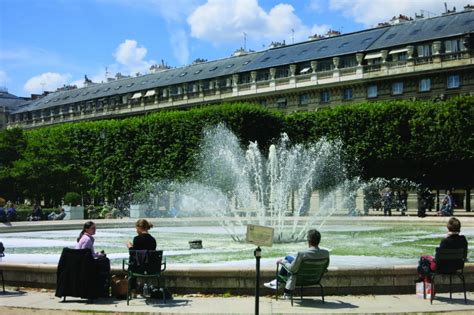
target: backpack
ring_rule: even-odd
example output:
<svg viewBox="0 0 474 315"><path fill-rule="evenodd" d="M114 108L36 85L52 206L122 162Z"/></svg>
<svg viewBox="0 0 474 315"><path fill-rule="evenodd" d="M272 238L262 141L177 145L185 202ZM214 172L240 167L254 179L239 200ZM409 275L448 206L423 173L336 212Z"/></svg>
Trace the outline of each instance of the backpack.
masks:
<svg viewBox="0 0 474 315"><path fill-rule="evenodd" d="M417 269L419 275L421 279L425 279L424 280L429 282L431 273L435 270L436 266L436 264L433 256L427 255L425 255L420 257L419 263Z"/></svg>

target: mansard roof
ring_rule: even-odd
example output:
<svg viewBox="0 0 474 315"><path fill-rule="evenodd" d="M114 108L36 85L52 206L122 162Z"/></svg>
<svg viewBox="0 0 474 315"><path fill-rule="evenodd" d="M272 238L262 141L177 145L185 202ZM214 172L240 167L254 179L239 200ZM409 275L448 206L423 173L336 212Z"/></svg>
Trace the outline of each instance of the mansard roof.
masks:
<svg viewBox="0 0 474 315"><path fill-rule="evenodd" d="M417 43L427 41L431 41L440 38L444 38L462 35L474 31L474 11L465 11L453 14L449 14L431 18L414 20L390 26L382 36L369 47L372 50L374 50L397 46L407 45L411 43Z"/></svg>
<svg viewBox="0 0 474 315"><path fill-rule="evenodd" d="M190 65L136 77L125 78L72 90L60 91L49 94L43 98L33 102L28 106L21 107L12 113L17 113L90 100L162 87L175 85L231 75L237 73L247 72L266 68L283 66L327 58L377 50L429 41L440 38L454 37L474 31L474 11L465 11L431 18L415 20L393 25L370 29L327 38L299 43L233 57Z"/></svg>

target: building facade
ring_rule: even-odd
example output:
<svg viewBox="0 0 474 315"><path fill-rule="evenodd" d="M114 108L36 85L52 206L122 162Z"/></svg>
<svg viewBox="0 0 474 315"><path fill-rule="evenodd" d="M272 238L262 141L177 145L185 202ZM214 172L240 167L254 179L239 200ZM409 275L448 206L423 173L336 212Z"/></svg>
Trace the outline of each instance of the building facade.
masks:
<svg viewBox="0 0 474 315"><path fill-rule="evenodd" d="M255 102L270 108L277 108L285 112L312 111L332 105L372 100L411 99L443 100L456 95L474 95L474 11L472 6L467 6L464 11L431 18L411 20L401 17L394 19L395 23L352 33L321 38L291 45L283 45L263 51L248 53L244 52L225 59L196 63L185 67L170 69L154 68L155 72L143 76L109 79L107 83L94 84L87 80L87 86L77 89L67 89L51 93L11 112L8 117L8 126L30 128L74 121L104 119L135 115L162 110L187 108L200 105L237 101Z"/></svg>

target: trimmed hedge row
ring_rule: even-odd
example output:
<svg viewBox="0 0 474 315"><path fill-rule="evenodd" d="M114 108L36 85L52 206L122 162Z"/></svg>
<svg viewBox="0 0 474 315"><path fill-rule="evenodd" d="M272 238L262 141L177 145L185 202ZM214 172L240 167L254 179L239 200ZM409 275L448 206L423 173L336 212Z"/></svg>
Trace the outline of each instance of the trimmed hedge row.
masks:
<svg viewBox="0 0 474 315"><path fill-rule="evenodd" d="M404 177L439 187L471 185L474 181L469 171L474 163L474 138L473 134L474 108L474 97L460 97L437 103L401 101L393 102L374 102L337 106L313 112L300 112L285 116L257 105L243 104L226 104L181 111L160 112L143 116L123 119L73 123L26 131L15 129L0 132L0 190L7 199L20 200L26 197L32 199L43 199L49 204L58 204L67 192L78 192L87 199L106 196L111 200L128 192L142 179L179 179L193 177L198 148L205 128L223 122L240 138L243 145L247 145L249 141L257 141L264 150L283 132L287 132L293 142L309 143L323 136L342 139L346 146L347 160L357 160L357 167L352 170L354 174L361 174L365 177Z"/></svg>

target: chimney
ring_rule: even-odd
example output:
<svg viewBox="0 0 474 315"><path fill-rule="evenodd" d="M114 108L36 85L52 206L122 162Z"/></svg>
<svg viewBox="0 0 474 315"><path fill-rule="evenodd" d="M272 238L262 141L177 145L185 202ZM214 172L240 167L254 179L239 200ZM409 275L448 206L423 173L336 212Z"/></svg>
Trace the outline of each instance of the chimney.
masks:
<svg viewBox="0 0 474 315"><path fill-rule="evenodd" d="M341 35L341 32L339 31L334 30L330 29L327 33L326 36L328 37L332 37Z"/></svg>

